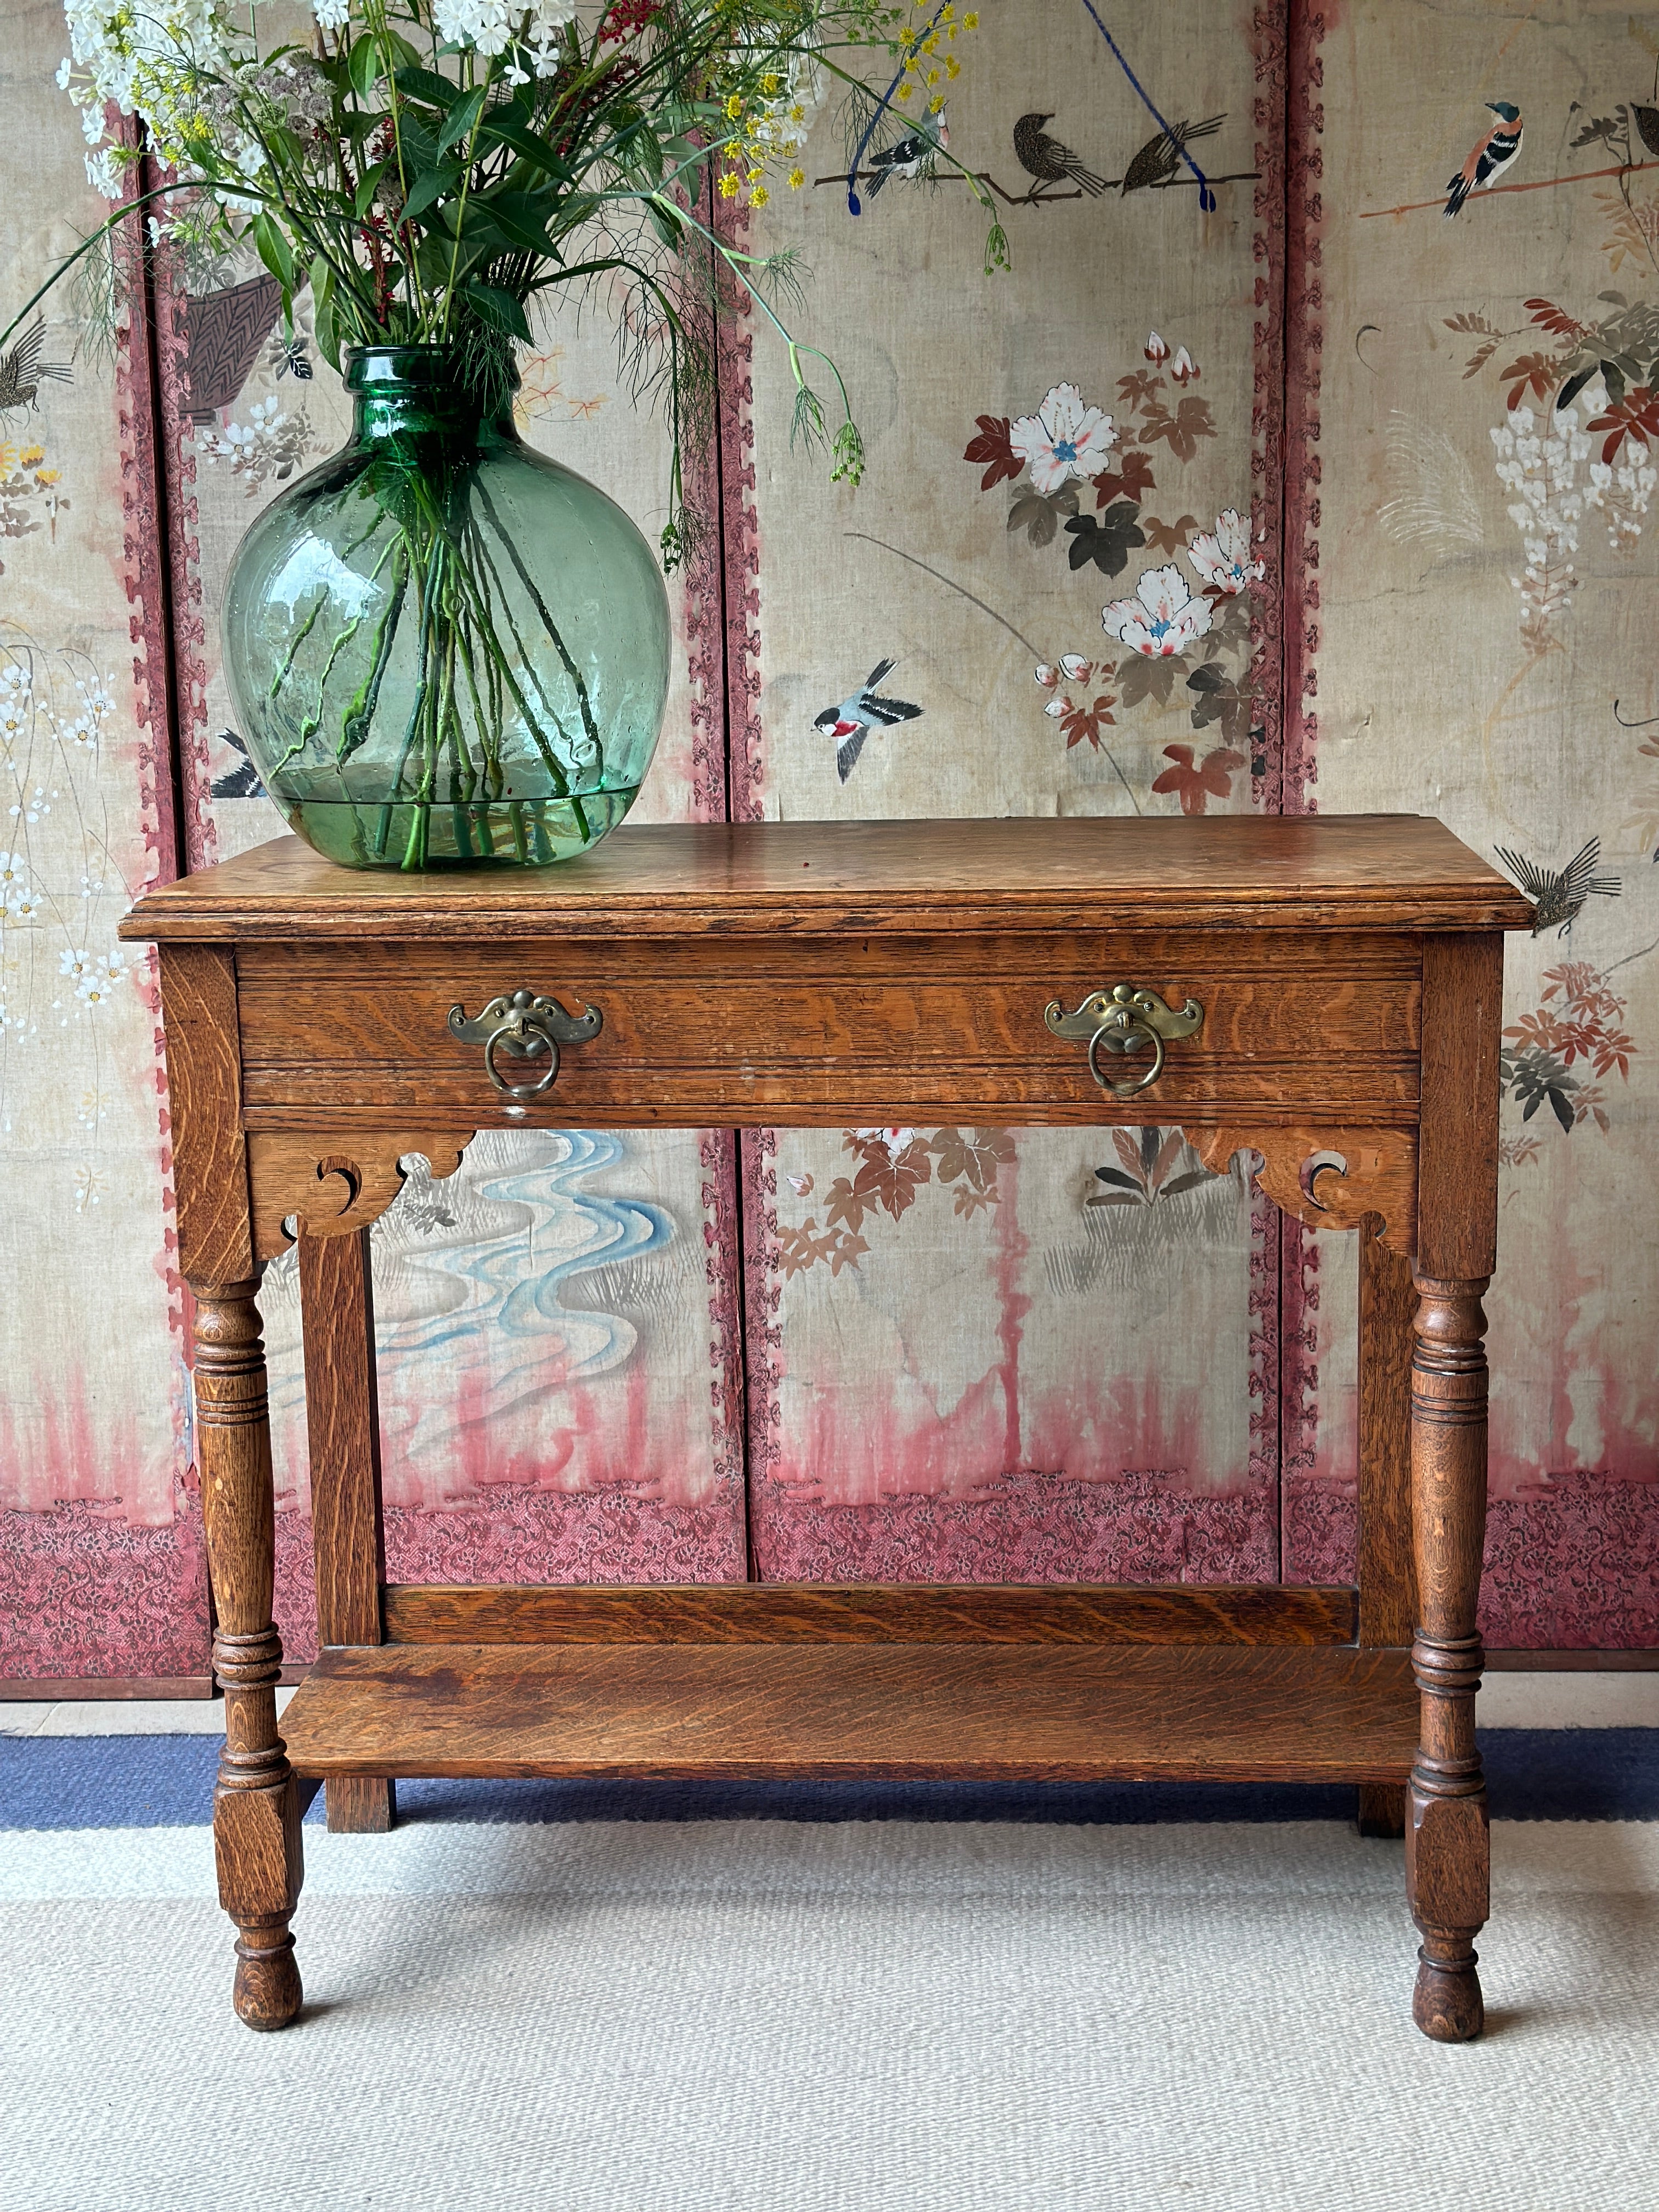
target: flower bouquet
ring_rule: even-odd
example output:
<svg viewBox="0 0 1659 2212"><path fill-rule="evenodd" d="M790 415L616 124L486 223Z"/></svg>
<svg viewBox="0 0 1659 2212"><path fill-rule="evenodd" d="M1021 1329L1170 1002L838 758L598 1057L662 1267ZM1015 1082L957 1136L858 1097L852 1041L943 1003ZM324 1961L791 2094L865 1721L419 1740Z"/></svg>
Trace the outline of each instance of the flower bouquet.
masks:
<svg viewBox="0 0 1659 2212"><path fill-rule="evenodd" d="M801 290L793 257L749 254L721 213L805 180L797 158L813 110L832 83L843 88L853 156L910 176L950 161L941 109L969 15L858 0L320 0L285 11L294 38L270 38L273 9L209 0L66 0L71 51L58 79L84 112L92 179L122 205L66 264L103 248L142 210L152 252L252 252L277 283L290 343L295 297L308 286L318 350L342 374L357 404L351 444L268 507L240 546L226 589L225 660L250 757L291 824L331 857L362 866L555 861L586 849L627 812L654 748L667 693L670 620L658 562L622 510L575 473L522 446L514 428L514 347L530 343L538 306L577 286L614 312L635 392L663 400L673 453L660 560L672 569L702 526L684 497L683 453L710 422L713 301L719 284L739 287L785 348L795 382L794 435L825 448L836 478L857 484L864 453L848 392L835 364L789 327ZM110 102L142 127L107 137Z"/></svg>

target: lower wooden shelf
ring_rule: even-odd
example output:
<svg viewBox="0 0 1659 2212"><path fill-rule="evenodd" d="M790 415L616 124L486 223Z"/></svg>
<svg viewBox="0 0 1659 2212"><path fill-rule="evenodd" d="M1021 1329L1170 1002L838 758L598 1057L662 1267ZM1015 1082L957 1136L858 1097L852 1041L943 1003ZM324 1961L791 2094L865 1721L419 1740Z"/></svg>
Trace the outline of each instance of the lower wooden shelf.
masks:
<svg viewBox="0 0 1659 2212"><path fill-rule="evenodd" d="M286 1710L281 1731L300 1775L653 1778L907 1778L1074 1781L1109 1778L1403 1783L1411 1769L1418 1734L1418 1702L1405 1652L1347 1649L854 1644L392 1645L325 1650Z"/></svg>

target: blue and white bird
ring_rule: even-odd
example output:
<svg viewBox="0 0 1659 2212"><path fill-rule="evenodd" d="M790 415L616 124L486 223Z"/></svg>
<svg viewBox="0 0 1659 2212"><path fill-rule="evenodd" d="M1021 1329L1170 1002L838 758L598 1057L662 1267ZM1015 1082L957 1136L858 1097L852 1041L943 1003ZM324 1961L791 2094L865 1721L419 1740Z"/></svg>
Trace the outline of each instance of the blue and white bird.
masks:
<svg viewBox="0 0 1659 2212"><path fill-rule="evenodd" d="M872 726L888 727L920 715L922 710L917 704L880 696L877 688L891 672L896 662L885 658L878 663L863 685L837 705L825 708L814 718L814 728L836 739L836 768L841 782L846 783Z"/></svg>
<svg viewBox="0 0 1659 2212"><path fill-rule="evenodd" d="M869 179L869 196L872 200L892 176L915 180L927 163L950 145L945 109L942 106L935 116L923 117L920 128L867 160L864 166Z"/></svg>
<svg viewBox="0 0 1659 2212"><path fill-rule="evenodd" d="M1460 172L1449 180L1446 216L1455 216L1473 191L1491 188L1501 174L1512 166L1521 150L1523 125L1520 111L1511 101L1501 100L1486 104L1499 120L1472 151Z"/></svg>

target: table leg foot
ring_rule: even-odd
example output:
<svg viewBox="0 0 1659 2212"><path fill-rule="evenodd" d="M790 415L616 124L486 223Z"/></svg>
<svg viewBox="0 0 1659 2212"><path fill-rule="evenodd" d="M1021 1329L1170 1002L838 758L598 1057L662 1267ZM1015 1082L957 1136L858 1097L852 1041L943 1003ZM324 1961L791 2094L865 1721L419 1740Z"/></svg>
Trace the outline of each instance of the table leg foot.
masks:
<svg viewBox="0 0 1659 2212"><path fill-rule="evenodd" d="M295 1943L285 1917L268 1921L241 1923L235 1947L238 1960L234 1988L234 2005L238 2016L246 2027L258 2031L275 2031L289 2026L300 2012L304 1993L295 1955Z"/></svg>
<svg viewBox="0 0 1659 2212"><path fill-rule="evenodd" d="M1414 2023L1429 2039L1443 2043L1468 2042L1480 2038L1485 2027L1484 2004L1477 1968L1478 1954L1465 1936L1430 1935L1420 1948L1413 2008Z"/></svg>

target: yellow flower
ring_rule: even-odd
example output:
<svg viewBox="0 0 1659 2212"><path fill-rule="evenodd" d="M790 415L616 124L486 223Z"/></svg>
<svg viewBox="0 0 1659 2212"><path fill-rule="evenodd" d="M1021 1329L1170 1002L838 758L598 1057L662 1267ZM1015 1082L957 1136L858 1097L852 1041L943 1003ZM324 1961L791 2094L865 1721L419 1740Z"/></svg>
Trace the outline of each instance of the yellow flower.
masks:
<svg viewBox="0 0 1659 2212"><path fill-rule="evenodd" d="M929 55L933 54L936 50L938 43L937 34L932 34L922 43L921 52Z"/></svg>
<svg viewBox="0 0 1659 2212"><path fill-rule="evenodd" d="M719 179L719 190L721 197L728 199L735 198L739 189L738 179L735 173L728 172Z"/></svg>
<svg viewBox="0 0 1659 2212"><path fill-rule="evenodd" d="M734 93L729 95L725 104L725 112L728 118L735 120L742 112L744 103L740 94Z"/></svg>
<svg viewBox="0 0 1659 2212"><path fill-rule="evenodd" d="M763 94L769 98L775 96L781 87L781 78L775 73L769 73L761 79L761 88Z"/></svg>
<svg viewBox="0 0 1659 2212"><path fill-rule="evenodd" d="M38 486L43 489L48 488L60 480L62 473L61 470L54 469L42 469L36 471L35 482Z"/></svg>
<svg viewBox="0 0 1659 2212"><path fill-rule="evenodd" d="M798 125L805 122L805 113L804 105L798 103L789 110L789 120Z"/></svg>
<svg viewBox="0 0 1659 2212"><path fill-rule="evenodd" d="M979 21L977 10L969 10L962 19L962 26L964 30L971 32L977 28Z"/></svg>
<svg viewBox="0 0 1659 2212"><path fill-rule="evenodd" d="M38 467L45 459L44 448L37 445L30 447L21 453L16 465L26 470Z"/></svg>
<svg viewBox="0 0 1659 2212"><path fill-rule="evenodd" d="M946 60L945 67L947 78L953 81L960 75L960 64L954 56L949 56Z"/></svg>
<svg viewBox="0 0 1659 2212"><path fill-rule="evenodd" d="M930 88L937 85L939 81L940 72L937 68L930 70L927 73L926 81L927 85Z"/></svg>
<svg viewBox="0 0 1659 2212"><path fill-rule="evenodd" d="M790 171L788 181L791 190L798 191L802 188L805 181L804 170L798 167Z"/></svg>
<svg viewBox="0 0 1659 2212"><path fill-rule="evenodd" d="M764 184L760 184L754 186L750 195L750 204L751 207L757 208L763 207L768 204L769 194Z"/></svg>
<svg viewBox="0 0 1659 2212"><path fill-rule="evenodd" d="M929 113L940 114L945 105L945 94L940 94L934 95L929 103Z"/></svg>
<svg viewBox="0 0 1659 2212"><path fill-rule="evenodd" d="M896 97L898 101L902 103L910 100L915 89L915 84L913 79L906 78L898 88Z"/></svg>
<svg viewBox="0 0 1659 2212"><path fill-rule="evenodd" d="M21 455L19 447L13 444L0 445L0 481L9 478L20 465Z"/></svg>

